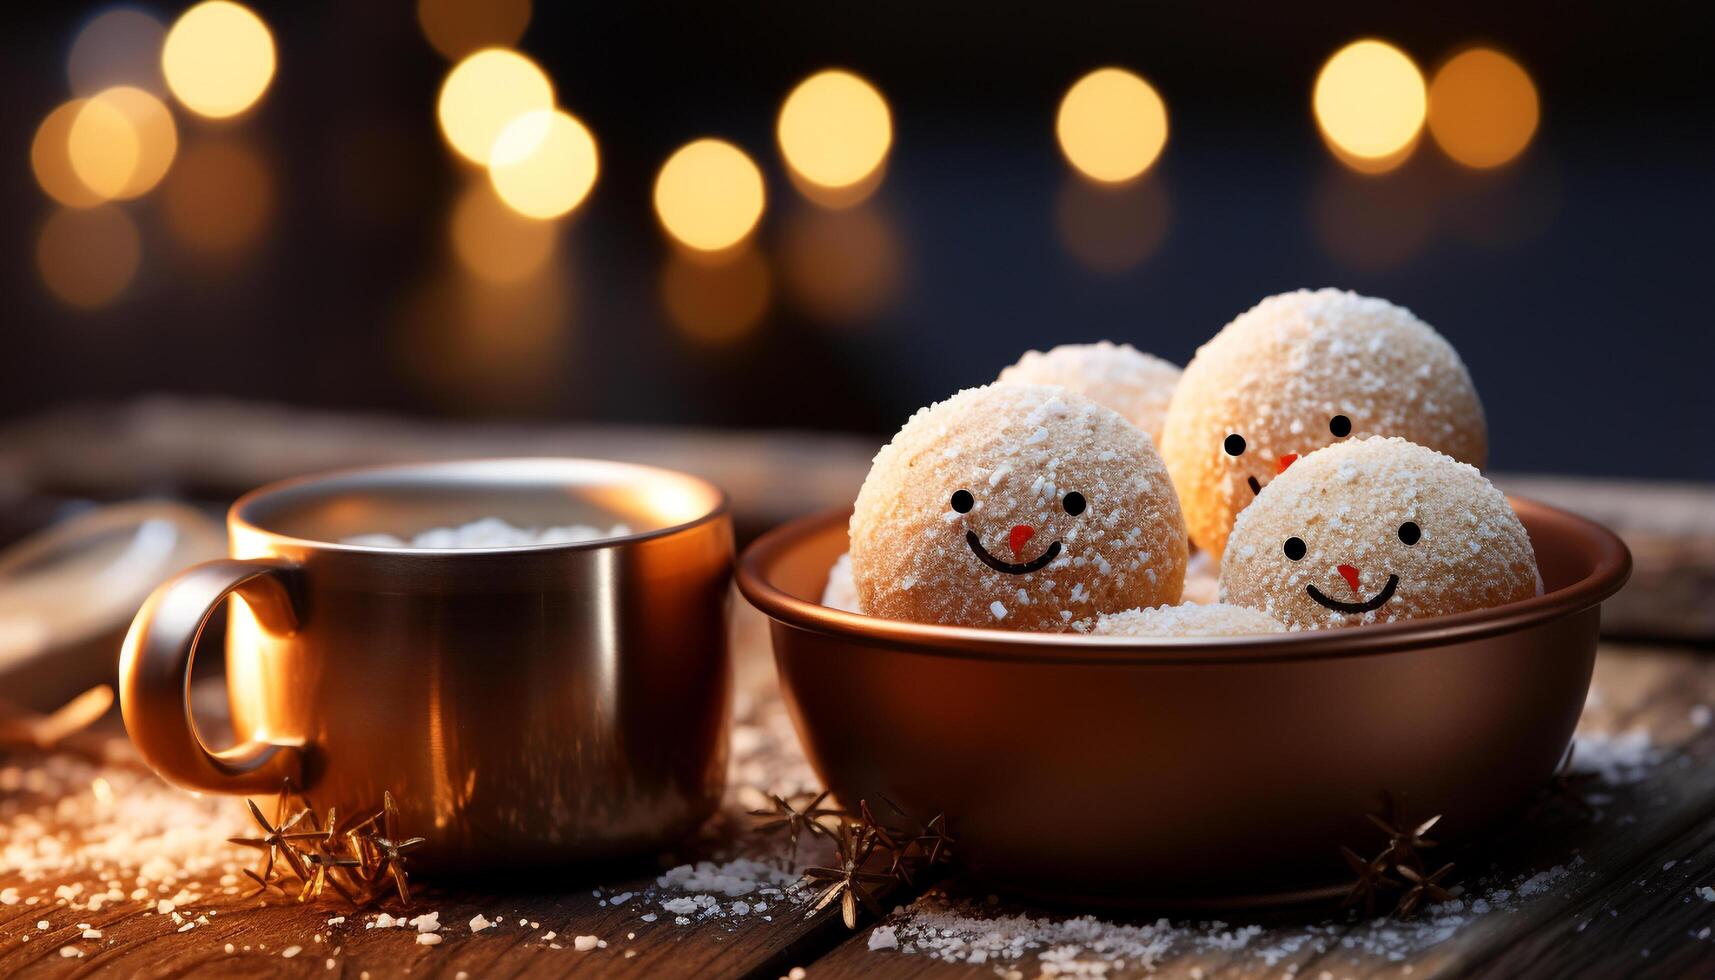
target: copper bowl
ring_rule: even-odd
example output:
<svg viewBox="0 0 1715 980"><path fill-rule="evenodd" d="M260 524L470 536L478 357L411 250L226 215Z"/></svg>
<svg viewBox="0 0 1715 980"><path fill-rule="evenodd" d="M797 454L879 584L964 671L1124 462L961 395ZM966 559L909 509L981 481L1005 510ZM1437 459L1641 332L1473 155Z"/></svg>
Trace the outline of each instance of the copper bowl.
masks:
<svg viewBox="0 0 1715 980"><path fill-rule="evenodd" d="M1338 847L1368 848L1381 842L1365 818L1390 793L1414 816L1444 815L1436 836L1445 841L1472 836L1516 813L1549 778L1564 754L1586 698L1598 639L1599 604L1625 584L1631 556L1616 535L1585 519L1525 499L1512 503L1533 538L1546 594L1501 608L1395 624L1267 636L1153 641L950 627L877 619L819 605L830 566L847 547L847 512L827 513L785 525L760 538L742 556L736 579L745 597L769 617L773 648L788 708L815 771L845 804L887 798L915 815L947 815L963 870L999 890L1051 899L1177 907L1233 907L1309 899L1333 892L1345 870Z"/></svg>

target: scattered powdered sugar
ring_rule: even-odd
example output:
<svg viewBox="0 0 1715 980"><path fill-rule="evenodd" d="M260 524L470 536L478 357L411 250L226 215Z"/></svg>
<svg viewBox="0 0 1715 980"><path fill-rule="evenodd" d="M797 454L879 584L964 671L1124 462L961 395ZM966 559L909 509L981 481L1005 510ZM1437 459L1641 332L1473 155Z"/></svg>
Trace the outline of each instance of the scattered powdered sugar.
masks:
<svg viewBox="0 0 1715 980"><path fill-rule="evenodd" d="M1581 858L1568 864L1518 876L1486 879L1447 902L1431 906L1414 919L1402 921L1387 916L1355 923L1332 919L1305 925L1270 928L1255 924L1238 925L1220 920L1176 922L1166 918L1134 923L1107 921L1090 915L1062 918L1000 912L992 904L953 900L941 891L933 891L870 932L868 949L927 956L950 963L992 966L997 974L1008 974L1008 968L1033 967L1038 977L1103 976L1125 970L1151 970L1170 957L1210 955L1253 959L1264 967L1276 967L1301 953L1321 955L1344 951L1394 962L1402 961L1452 937L1460 929L1487 913L1517 909L1530 899L1557 891L1582 864Z"/></svg>
<svg viewBox="0 0 1715 980"><path fill-rule="evenodd" d="M849 612L861 612L856 587L852 575L850 551L841 554L836 560L830 571L822 599L822 604L828 607Z"/></svg>
<svg viewBox="0 0 1715 980"><path fill-rule="evenodd" d="M807 900L811 892L801 875L773 863L746 857L738 857L723 862L705 861L674 867L657 878L654 887L642 896L642 900L673 916L676 925L717 921L741 920L756 915L772 920L771 910L778 906L793 907ZM655 921L653 913L641 917L643 921Z"/></svg>
<svg viewBox="0 0 1715 980"><path fill-rule="evenodd" d="M408 542L392 534L380 533L363 534L343 538L342 543L352 545L401 549L443 549L516 547L536 545L577 543L622 536L632 533L627 525L619 523L605 530L591 525L581 524L535 528L517 527L498 517L485 517L457 527L438 527L418 532Z"/></svg>
<svg viewBox="0 0 1715 980"><path fill-rule="evenodd" d="M1580 733L1575 737L1572 764L1575 771L1595 773L1605 783L1615 786L1631 785L1641 781L1668 755L1665 750L1653 744L1647 731L1640 728L1618 734L1602 732Z"/></svg>

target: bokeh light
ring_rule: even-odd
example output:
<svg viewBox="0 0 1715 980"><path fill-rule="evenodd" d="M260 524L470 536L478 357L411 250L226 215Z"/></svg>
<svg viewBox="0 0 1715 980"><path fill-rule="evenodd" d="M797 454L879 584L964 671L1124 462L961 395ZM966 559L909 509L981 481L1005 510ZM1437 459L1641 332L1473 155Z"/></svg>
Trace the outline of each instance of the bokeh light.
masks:
<svg viewBox="0 0 1715 980"><path fill-rule="evenodd" d="M131 85L156 93L163 92L161 57L166 31L164 24L152 15L134 7L121 6L108 9L89 20L74 39L68 56L67 73L74 95L85 96L119 85Z"/></svg>
<svg viewBox="0 0 1715 980"><path fill-rule="evenodd" d="M520 40L531 18L532 6L530 0L418 0L417 13L419 24L429 42L442 56L455 61L485 47L511 47Z"/></svg>
<svg viewBox="0 0 1715 980"><path fill-rule="evenodd" d="M37 240L38 268L47 289L66 304L86 310L108 305L119 297L135 278L141 258L140 236L132 219L116 206L108 206L84 209L58 209L45 221Z"/></svg>
<svg viewBox="0 0 1715 980"><path fill-rule="evenodd" d="M154 188L168 172L178 149L177 128L166 105L149 92L130 86L117 86L103 91L87 101L74 122L67 141L73 168L91 190L109 199L128 199L138 197Z"/></svg>
<svg viewBox="0 0 1715 980"><path fill-rule="evenodd" d="M103 200L115 199L129 182L132 174L137 170L141 152L140 136L126 113L107 99L93 98L84 101L71 125L68 135L68 151L73 171L86 187Z"/></svg>
<svg viewBox="0 0 1715 980"><path fill-rule="evenodd" d="M873 206L837 210L801 207L787 218L782 239L782 278L794 301L817 318L834 323L858 323L889 307L898 296L904 267L899 237L892 221Z"/></svg>
<svg viewBox="0 0 1715 980"><path fill-rule="evenodd" d="M1450 157L1467 166L1482 169L1498 167L1517 157L1529 145L1539 122L1538 92L1527 72L1516 61L1501 52L1481 47L1465 50L1446 62L1435 74L1428 91L1428 127L1434 140Z"/></svg>
<svg viewBox="0 0 1715 980"><path fill-rule="evenodd" d="M1381 172L1397 166L1411 152L1425 122L1427 97L1422 73L1406 53L1380 40L1366 39L1351 43L1330 57L1315 80L1312 109L1325 140L1343 161L1365 172Z"/></svg>
<svg viewBox="0 0 1715 980"><path fill-rule="evenodd" d="M186 145L163 188L162 202L166 223L178 239L192 251L213 256L241 252L255 243L268 223L274 208L274 182L266 162L249 144L236 138L209 138Z"/></svg>
<svg viewBox="0 0 1715 980"><path fill-rule="evenodd" d="M173 95L191 111L210 118L227 118L240 114L255 104L267 89L275 73L275 46L267 25L248 8L228 0L206 0L186 10L168 32L161 56L164 75Z"/></svg>
<svg viewBox="0 0 1715 980"><path fill-rule="evenodd" d="M758 223L765 207L765 191L760 169L742 150L724 141L706 138L691 142L674 153L664 164L654 186L654 206L663 225L672 236L689 247L706 251L722 251L742 241Z"/></svg>
<svg viewBox="0 0 1715 980"><path fill-rule="evenodd" d="M554 108L553 86L545 73L532 61L518 52L490 47L467 57L451 70L441 88L437 111L442 133L453 148L468 161L487 166L499 136L508 124L524 114Z"/></svg>
<svg viewBox="0 0 1715 980"><path fill-rule="evenodd" d="M777 137L783 155L794 175L820 187L840 189L862 184L883 165L892 143L892 119L886 101L875 87L857 75L841 70L824 70L801 82L784 101L777 123Z"/></svg>
<svg viewBox="0 0 1715 980"><path fill-rule="evenodd" d="M1116 183L1127 182L1143 174L1158 158L1169 134L1165 103L1149 83L1132 72L1117 68L1103 68L1091 72L1073 84L1061 101L1055 125L1059 144L1068 161L1080 172L1097 181Z"/></svg>
<svg viewBox="0 0 1715 980"><path fill-rule="evenodd" d="M1055 214L1057 231L1063 246L1082 264L1099 273L1116 274L1138 267L1154 255L1165 241L1171 222L1170 194L1158 178L1123 187L1095 185L1083 180L1067 179L1059 192Z"/></svg>
<svg viewBox="0 0 1715 980"><path fill-rule="evenodd" d="M90 207L102 203L103 197L90 189L73 168L70 152L70 136L72 128L87 100L74 99L59 106L50 113L38 127L31 146L31 165L38 183L49 196L60 203L72 207Z"/></svg>
<svg viewBox="0 0 1715 980"><path fill-rule="evenodd" d="M529 278L541 270L555 252L559 231L556 225L523 217L501 201L486 182L474 181L461 195L453 210L449 228L454 253L462 267L477 278L494 283L517 283Z"/></svg>
<svg viewBox="0 0 1715 980"><path fill-rule="evenodd" d="M768 266L756 249L745 247L715 263L677 251L669 255L662 272L661 289L663 305L671 321L684 335L701 344L718 346L734 343L752 332L767 311L771 301L772 277Z"/></svg>
<svg viewBox="0 0 1715 980"><path fill-rule="evenodd" d="M491 183L499 198L520 214L535 219L552 219L570 211L584 200L596 180L599 166L596 144L585 126L576 118L560 110L538 110L521 115L506 126L495 141L489 167Z"/></svg>

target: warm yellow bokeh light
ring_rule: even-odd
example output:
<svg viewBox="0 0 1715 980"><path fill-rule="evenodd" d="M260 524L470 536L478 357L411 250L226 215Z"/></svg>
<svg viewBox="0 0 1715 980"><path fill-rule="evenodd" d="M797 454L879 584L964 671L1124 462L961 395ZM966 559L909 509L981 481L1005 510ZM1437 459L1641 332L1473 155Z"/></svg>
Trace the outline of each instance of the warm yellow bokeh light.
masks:
<svg viewBox="0 0 1715 980"><path fill-rule="evenodd" d="M166 174L178 149L177 131L170 110L153 95L137 87L121 86L107 89L85 102L68 134L68 149L74 171L92 191L106 199L128 199L138 197L154 188Z"/></svg>
<svg viewBox="0 0 1715 980"><path fill-rule="evenodd" d="M84 102L72 124L68 136L68 152L74 173L93 193L104 200L117 198L137 169L141 153L141 142L138 132L125 112L107 99L93 98Z"/></svg>
<svg viewBox="0 0 1715 980"><path fill-rule="evenodd" d="M680 242L697 250L712 251L727 249L744 239L758 223L765 206L765 192L761 172L744 152L726 141L704 138L685 145L666 161L657 178L654 191L655 210L667 231Z"/></svg>
<svg viewBox="0 0 1715 980"><path fill-rule="evenodd" d="M61 209L50 216L41 229L37 243L37 259L39 271L48 290L69 305L86 309L104 306L117 299L135 277L141 258L140 237L133 221L117 206L75 210Z"/></svg>
<svg viewBox="0 0 1715 980"><path fill-rule="evenodd" d="M1133 73L1119 68L1102 68L1085 75L1073 85L1062 99L1056 121L1056 133L1063 154L1077 170L1094 180L1111 183L1130 181L1143 173L1158 159L1168 137L1168 122L1165 104L1151 84Z"/></svg>
<svg viewBox="0 0 1715 980"><path fill-rule="evenodd" d="M554 253L559 231L555 225L521 216L498 198L491 187L481 182L473 182L458 200L452 213L450 231L454 253L465 270L478 278L491 283L515 283L529 278L541 269Z"/></svg>
<svg viewBox="0 0 1715 980"><path fill-rule="evenodd" d="M1313 111L1324 138L1341 157L1368 171L1381 168L1362 166L1365 161L1397 165L1414 144L1424 124L1427 102L1424 80L1415 63L1400 49L1379 40L1367 39L1351 43L1334 54L1323 67L1316 80L1313 95Z"/></svg>
<svg viewBox="0 0 1715 980"><path fill-rule="evenodd" d="M574 117L560 110L540 110L519 116L503 129L491 153L489 174L496 195L519 214L536 219L551 219L569 212L584 200L596 180L599 167L596 144L585 126Z"/></svg>
<svg viewBox="0 0 1715 980"><path fill-rule="evenodd" d="M432 46L445 57L456 60L485 47L508 47L516 44L522 37L532 15L532 0L417 0L418 22Z"/></svg>
<svg viewBox="0 0 1715 980"><path fill-rule="evenodd" d="M206 140L186 146L163 189L162 203L167 225L184 245L193 251L211 255L223 255L239 252L253 244L264 230L273 208L273 180L265 161L246 142L231 138Z"/></svg>
<svg viewBox="0 0 1715 980"><path fill-rule="evenodd" d="M191 111L210 118L227 118L243 112L255 104L267 89L275 72L275 46L267 25L248 8L228 0L205 0L184 12L169 31L162 52L162 68L173 95Z"/></svg>
<svg viewBox="0 0 1715 980"><path fill-rule="evenodd" d="M777 123L777 136L784 158L795 174L812 183L827 188L847 188L866 180L884 162L892 142L892 119L884 98L869 82L845 70L823 70L800 83L784 101Z"/></svg>
<svg viewBox="0 0 1715 980"><path fill-rule="evenodd" d="M38 128L31 146L31 164L38 183L48 195L59 203L72 207L91 207L103 202L104 198L89 188L73 168L70 152L70 136L72 128L87 100L77 99L62 104L47 116Z"/></svg>
<svg viewBox="0 0 1715 980"><path fill-rule="evenodd" d="M490 47L468 56L451 70L441 88L437 111L442 133L455 150L469 161L487 166L499 135L510 122L527 113L554 108L553 86L544 72L530 59L514 51Z"/></svg>
<svg viewBox="0 0 1715 980"><path fill-rule="evenodd" d="M1437 144L1458 162L1474 168L1490 168L1503 165L1522 153L1533 137L1539 121L1539 103L1536 87L1523 67L1503 53L1485 48L1472 48L1457 55L1441 67L1430 84L1428 98L1428 127Z"/></svg>

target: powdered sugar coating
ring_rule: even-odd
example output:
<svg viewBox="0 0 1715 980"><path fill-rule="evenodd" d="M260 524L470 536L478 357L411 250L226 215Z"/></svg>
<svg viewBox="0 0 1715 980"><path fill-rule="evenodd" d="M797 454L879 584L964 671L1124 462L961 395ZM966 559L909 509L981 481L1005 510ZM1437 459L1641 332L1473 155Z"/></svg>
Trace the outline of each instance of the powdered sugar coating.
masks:
<svg viewBox="0 0 1715 980"><path fill-rule="evenodd" d="M999 382L1063 386L1118 412L1149 435L1152 442L1159 444L1169 403L1182 371L1178 366L1128 345L1102 341L1091 344L1062 344L1045 352L1029 351L999 374Z"/></svg>
<svg viewBox="0 0 1715 980"><path fill-rule="evenodd" d="M1265 486L1277 473L1283 455L1303 456L1339 440L1374 435L1399 436L1477 466L1483 465L1487 450L1485 417L1468 371L1454 349L1438 333L1407 310L1386 301L1332 289L1298 291L1269 297L1233 320L1197 352L1176 388L1160 442L1162 455L1179 490L1189 533L1198 546L1219 556L1224 549L1235 518L1255 498L1247 477ZM1231 434L1244 439L1243 455L1231 456L1223 446ZM1337 436L1330 425L1337 415L1349 420L1349 435Z"/></svg>
<svg viewBox="0 0 1715 980"><path fill-rule="evenodd" d="M964 391L917 412L878 454L857 499L851 525L851 566L861 608L870 615L914 621L1032 631L1062 631L1091 622L1100 612L1179 601L1188 551L1178 501L1160 459L1145 434L1114 411L1063 388L998 383ZM1019 565L1043 559L1058 541L1059 555L1040 569L1012 575L986 565L966 540L969 532L995 561ZM971 495L968 513L954 509L951 498L961 489ZM1075 490L1086 504L1082 513L1068 513L1065 500ZM1019 551L1010 547L1020 526L1034 529Z"/></svg>
<svg viewBox="0 0 1715 980"><path fill-rule="evenodd" d="M1091 634L1144 638L1171 637L1235 636L1287 632L1284 625L1267 614L1245 607L1223 603L1203 604L1184 603L1101 615L1096 622Z"/></svg>
<svg viewBox="0 0 1715 980"><path fill-rule="evenodd" d="M830 570L822 598L822 605L843 611L854 612L861 612L854 580L852 575L850 553L846 552L839 555Z"/></svg>
<svg viewBox="0 0 1715 980"><path fill-rule="evenodd" d="M1239 515L1222 562L1220 601L1261 609L1292 628L1326 628L1427 617L1491 607L1531 597L1537 593L1537 565L1528 534L1502 494L1472 466L1399 438L1371 438L1325 447L1294 464ZM1356 614L1330 609L1310 596L1310 587L1336 602L1364 603L1386 591L1390 575L1398 578L1392 597L1377 608ZM1353 570L1359 586L1355 590L1339 570L1343 564ZM1302 542L1302 550L1287 551L1289 538Z"/></svg>

